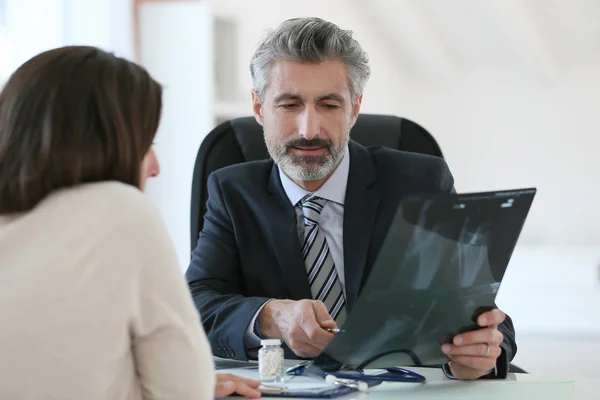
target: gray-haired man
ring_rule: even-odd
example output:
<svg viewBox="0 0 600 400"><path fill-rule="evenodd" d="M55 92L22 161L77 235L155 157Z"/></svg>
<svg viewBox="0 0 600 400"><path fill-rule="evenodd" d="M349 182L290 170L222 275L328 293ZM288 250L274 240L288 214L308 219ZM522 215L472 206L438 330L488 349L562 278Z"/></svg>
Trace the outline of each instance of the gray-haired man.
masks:
<svg viewBox="0 0 600 400"><path fill-rule="evenodd" d="M350 32L320 18L299 18L285 21L263 39L252 58L250 68L254 84L253 111L257 121L263 126L265 141L272 160L247 163L218 170L209 178L209 196L203 229L186 275L205 328L216 355L245 359L249 350L258 346L260 337L282 339L286 345L286 357L313 357L320 353L334 336L327 329L340 325L355 302L374 262L399 202L407 195L451 192L455 183L443 159L382 148L366 149L350 139L349 132L359 114L363 91L370 74L367 56ZM452 359L445 370L460 379L473 379L485 376L504 376L516 349L512 322L498 309L479 316L481 329L457 336L452 345L445 345L443 351Z"/></svg>

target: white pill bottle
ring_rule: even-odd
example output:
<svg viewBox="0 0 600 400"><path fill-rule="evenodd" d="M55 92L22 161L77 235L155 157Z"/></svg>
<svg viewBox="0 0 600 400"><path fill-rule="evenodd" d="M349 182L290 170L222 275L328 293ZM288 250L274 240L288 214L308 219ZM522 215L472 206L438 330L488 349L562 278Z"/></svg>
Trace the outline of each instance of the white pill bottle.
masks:
<svg viewBox="0 0 600 400"><path fill-rule="evenodd" d="M259 369L259 380L265 382L276 382L282 380L284 372L284 352L281 346L281 340L277 339L263 339L261 342L261 348L258 353Z"/></svg>

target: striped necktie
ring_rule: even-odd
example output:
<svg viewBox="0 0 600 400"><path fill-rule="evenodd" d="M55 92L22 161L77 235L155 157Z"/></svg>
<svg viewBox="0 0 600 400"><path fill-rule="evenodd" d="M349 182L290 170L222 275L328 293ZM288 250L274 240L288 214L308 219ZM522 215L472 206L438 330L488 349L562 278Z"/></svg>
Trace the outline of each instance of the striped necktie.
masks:
<svg viewBox="0 0 600 400"><path fill-rule="evenodd" d="M314 300L321 300L325 305L338 326L342 325L346 318L345 298L335 265L324 234L319 227L320 214L327 200L309 195L299 202L303 212L305 229L302 249L302 253L305 263L312 295Z"/></svg>

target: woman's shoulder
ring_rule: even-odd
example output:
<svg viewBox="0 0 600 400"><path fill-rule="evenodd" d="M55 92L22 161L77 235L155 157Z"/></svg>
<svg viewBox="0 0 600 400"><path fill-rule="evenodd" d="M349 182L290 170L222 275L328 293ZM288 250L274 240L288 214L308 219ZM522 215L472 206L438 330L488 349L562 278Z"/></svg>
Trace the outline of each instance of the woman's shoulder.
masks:
<svg viewBox="0 0 600 400"><path fill-rule="evenodd" d="M88 183L59 190L50 195L38 206L36 211L48 215L53 215L64 220L75 219L89 223L97 223L104 225L110 221L110 225L128 224L135 222L142 222L146 225L153 222L159 222L160 217L157 208L150 198L137 188L133 186L114 181Z"/></svg>
<svg viewBox="0 0 600 400"><path fill-rule="evenodd" d="M139 189L134 186L115 181L106 181L104 182L86 183L70 189L70 193L67 194L80 201L84 204L88 202L96 204L101 203L112 209L121 209L131 211L140 207L144 208L151 207L152 203L148 196Z"/></svg>

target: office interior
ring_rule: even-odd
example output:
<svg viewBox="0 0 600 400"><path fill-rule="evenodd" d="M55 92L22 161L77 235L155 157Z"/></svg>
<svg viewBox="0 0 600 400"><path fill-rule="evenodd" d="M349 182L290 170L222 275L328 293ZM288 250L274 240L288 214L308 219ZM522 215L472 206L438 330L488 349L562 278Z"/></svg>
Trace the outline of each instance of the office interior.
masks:
<svg viewBox="0 0 600 400"><path fill-rule="evenodd" d="M190 203L192 174L198 148L207 134L223 121L251 115L249 59L263 32L289 17L318 16L351 30L370 56L372 74L364 95L362 113L393 115L413 120L429 131L439 144L454 175L457 192L467 192L533 187L539 189L501 286L496 304L514 320L519 349L513 363L531 373L549 376L600 377L600 160L596 146L600 146L600 3L596 0L371 0L307 0L292 3L273 0L0 0L0 82L5 81L13 70L30 57L46 49L71 44L96 45L144 65L165 87L163 116L155 146L162 168L161 175L148 183L148 194L159 208L175 244L183 273L189 260Z"/></svg>

